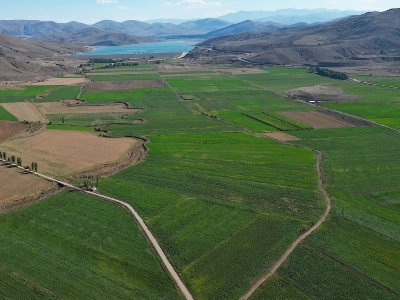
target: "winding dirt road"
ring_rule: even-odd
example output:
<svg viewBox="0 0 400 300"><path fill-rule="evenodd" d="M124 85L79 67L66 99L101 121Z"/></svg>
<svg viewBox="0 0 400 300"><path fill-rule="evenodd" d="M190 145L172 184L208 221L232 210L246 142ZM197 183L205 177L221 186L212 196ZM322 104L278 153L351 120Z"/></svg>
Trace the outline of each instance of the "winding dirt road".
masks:
<svg viewBox="0 0 400 300"><path fill-rule="evenodd" d="M313 227L303 234L292 244L275 264L269 269L267 274L263 275L260 279L255 282L247 293L240 298L242 300L246 300L264 283L278 270L288 257L295 249L299 244L311 234L323 224L327 217L331 209L332 205L331 201L328 194L325 189L324 185L324 181L322 163L322 153L319 151L317 151L316 158L317 158L318 180L318 185L319 189L323 195L327 205L326 211L317 223Z"/></svg>
<svg viewBox="0 0 400 300"><path fill-rule="evenodd" d="M58 184L72 189L83 193L88 194L119 205L127 209L134 217L144 233L147 239L155 250L161 259L163 263L171 278L173 279L178 290L187 300L192 300L194 299L190 292L181 279L171 264L160 246L158 242L149 229L143 220L133 207L129 204L120 200L97 193L84 190L68 183L52 178L36 172L33 173L33 174L40 177ZM22 166L19 168L23 170Z"/></svg>

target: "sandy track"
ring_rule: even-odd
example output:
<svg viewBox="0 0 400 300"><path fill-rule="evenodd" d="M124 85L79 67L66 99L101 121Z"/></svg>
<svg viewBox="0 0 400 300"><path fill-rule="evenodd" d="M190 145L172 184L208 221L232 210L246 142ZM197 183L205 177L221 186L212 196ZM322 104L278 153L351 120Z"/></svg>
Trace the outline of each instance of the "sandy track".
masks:
<svg viewBox="0 0 400 300"><path fill-rule="evenodd" d="M5 103L1 104L7 111L13 115L20 121L24 121L36 122L38 121L45 124L46 120L45 118L42 114L33 103L29 102L18 102L16 103Z"/></svg>
<svg viewBox="0 0 400 300"><path fill-rule="evenodd" d="M240 298L242 300L246 300L263 284L278 270L288 257L296 248L300 243L310 235L323 224L327 217L331 209L332 205L331 201L328 194L325 189L324 184L323 172L322 163L322 153L318 150L316 156L317 160L318 178L318 186L320 191L323 195L327 205L326 211L317 223L313 227L303 234L290 246L276 263L269 269L268 273L255 282L247 293Z"/></svg>

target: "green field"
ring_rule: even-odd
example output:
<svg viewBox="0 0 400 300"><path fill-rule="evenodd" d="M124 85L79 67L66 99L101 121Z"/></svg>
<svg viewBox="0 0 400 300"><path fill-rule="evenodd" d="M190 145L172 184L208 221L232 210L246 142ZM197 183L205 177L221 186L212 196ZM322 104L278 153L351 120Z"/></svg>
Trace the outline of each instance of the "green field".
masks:
<svg viewBox="0 0 400 300"><path fill-rule="evenodd" d="M397 181L400 176L400 133L378 126L315 130L304 124L281 115L282 111L314 110L319 108L285 98L279 95L293 88L324 84L342 88L347 94L358 95L357 99L344 102L325 102L321 105L395 127L400 129L398 90L335 80L309 73L305 69L283 68L265 68L267 73L227 76L211 71L186 73L182 72L161 75L171 87L112 91L84 91L81 97L89 105L122 102L145 110L131 117L145 120L142 125L113 114L93 115L58 115L48 116L52 124L48 129L90 130L97 117L99 126L113 137L126 136L146 136L149 153L141 163L100 180L98 191L130 203L140 214L156 237L171 262L196 299L239 299L260 276L264 274L298 236L302 230L315 224L326 209L325 202L318 188L315 149L323 153L324 182L334 206L325 223L299 246L273 277L253 295L252 299L398 299L400 295L400 266L398 258L400 251L400 188ZM16 292L27 297L41 297L47 289L64 298L73 298L168 299L178 298L170 281L149 249L133 219L122 209L79 194L66 193L0 218L0 247L6 255L0 259L0 279L6 282L0 290L6 296ZM160 75L140 65L148 74L88 75L97 81L160 80ZM301 139L289 145L267 139L258 134L266 131L285 131ZM72 89L62 88L49 95L55 100L65 97ZM86 287L91 284L101 287L109 293ZM18 261L17 256L26 253L22 261ZM44 267L32 271L43 262ZM73 276L66 278L69 268ZM68 242L56 243L60 239Z"/></svg>
<svg viewBox="0 0 400 300"><path fill-rule="evenodd" d="M34 99L37 95L40 95L46 92L56 88L55 86L28 86L26 87L12 90L12 89L0 91L0 103L18 102L22 102L26 100Z"/></svg>
<svg viewBox="0 0 400 300"><path fill-rule="evenodd" d="M72 192L66 192L50 198L43 202L0 217L0 275L1 280L0 298L5 299L26 298L75 299L179 299L171 282L164 272L159 262L151 251L132 217L123 209L110 203Z"/></svg>
<svg viewBox="0 0 400 300"><path fill-rule="evenodd" d="M51 92L46 98L35 101L36 102L52 102L56 101L65 100L76 99L79 93L80 93L81 87L79 86L65 86L67 87L62 87L52 90Z"/></svg>
<svg viewBox="0 0 400 300"><path fill-rule="evenodd" d="M11 114L0 105L0 120L5 121L18 121L18 119L14 116Z"/></svg>

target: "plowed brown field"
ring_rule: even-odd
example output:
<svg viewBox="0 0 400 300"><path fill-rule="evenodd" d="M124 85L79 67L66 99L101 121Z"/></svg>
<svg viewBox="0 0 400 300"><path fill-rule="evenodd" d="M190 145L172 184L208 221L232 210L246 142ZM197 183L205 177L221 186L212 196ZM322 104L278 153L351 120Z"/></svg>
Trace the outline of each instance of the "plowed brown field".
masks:
<svg viewBox="0 0 400 300"><path fill-rule="evenodd" d="M36 122L38 121L42 123L45 123L46 121L44 117L33 103L29 102L18 102L16 103L5 103L1 104L7 111L13 115L20 121L24 121Z"/></svg>
<svg viewBox="0 0 400 300"><path fill-rule="evenodd" d="M105 164L117 161L124 158L127 153L138 141L131 138L103 138L99 137L95 134L83 132L50 130L30 137L16 139L2 143L1 146L2 151L21 157L24 163L22 164L30 164L30 162L37 162L39 172L54 176L61 176L86 170L101 164Z"/></svg>
<svg viewBox="0 0 400 300"><path fill-rule="evenodd" d="M309 125L317 129L330 128L355 127L353 125L347 122L342 121L335 117L318 111L289 111L287 112L281 112L281 114L285 116L301 122L305 124Z"/></svg>
<svg viewBox="0 0 400 300"><path fill-rule="evenodd" d="M27 197L31 198L36 196L45 190L49 189L53 187L52 183L48 181L32 175L30 174L25 174L20 170L16 168L10 168L4 165L1 161L0 164L0 214L5 207L9 207L19 200L23 199Z"/></svg>
<svg viewBox="0 0 400 300"><path fill-rule="evenodd" d="M267 132L269 133L264 133L264 135L273 139L275 139L279 141L291 141L300 140L299 138L289 134L282 132Z"/></svg>
<svg viewBox="0 0 400 300"><path fill-rule="evenodd" d="M51 78L40 82L36 82L29 85L38 86L58 86L72 85L76 85L85 83L89 82L89 80L85 78L80 77L78 78Z"/></svg>
<svg viewBox="0 0 400 300"><path fill-rule="evenodd" d="M18 122L6 121L0 121L0 142L1 142L9 138L22 131L26 128L24 124Z"/></svg>
<svg viewBox="0 0 400 300"><path fill-rule="evenodd" d="M125 90L141 88L157 88L166 87L165 83L160 80L138 80L134 81L116 81L92 82L87 84L83 86L83 90L87 91L90 90Z"/></svg>

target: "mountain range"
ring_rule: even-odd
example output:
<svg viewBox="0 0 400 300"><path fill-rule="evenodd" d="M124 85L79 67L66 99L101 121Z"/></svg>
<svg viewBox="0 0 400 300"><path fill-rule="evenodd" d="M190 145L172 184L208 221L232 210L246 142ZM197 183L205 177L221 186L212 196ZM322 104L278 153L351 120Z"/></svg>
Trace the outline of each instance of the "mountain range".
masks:
<svg viewBox="0 0 400 300"><path fill-rule="evenodd" d="M369 59L382 60L400 60L400 9L392 9L385 12L372 12L357 16L348 17L338 21L325 24L315 24L311 25L303 24L292 27L283 27L269 31L244 33L228 36L212 38L200 44L202 48L195 49L190 55L195 58L245 54L244 60L252 63L263 64L295 64L300 65L307 64L333 66L345 65L359 63Z"/></svg>

